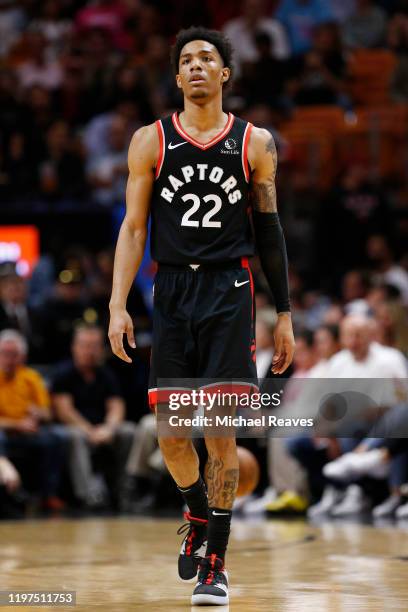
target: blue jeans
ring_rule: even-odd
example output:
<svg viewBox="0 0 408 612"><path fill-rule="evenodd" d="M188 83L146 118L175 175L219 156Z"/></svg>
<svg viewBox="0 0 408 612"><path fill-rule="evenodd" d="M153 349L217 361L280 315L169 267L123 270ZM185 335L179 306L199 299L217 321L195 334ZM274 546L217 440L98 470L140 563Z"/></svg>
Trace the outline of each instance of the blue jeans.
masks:
<svg viewBox="0 0 408 612"><path fill-rule="evenodd" d="M62 439L53 429L53 425L41 425L36 433L26 434L0 431L0 454L2 453L19 463L21 459L24 466L28 463L29 469L35 472L35 476L42 496L45 497L56 495L59 488L61 472L64 464L66 449Z"/></svg>

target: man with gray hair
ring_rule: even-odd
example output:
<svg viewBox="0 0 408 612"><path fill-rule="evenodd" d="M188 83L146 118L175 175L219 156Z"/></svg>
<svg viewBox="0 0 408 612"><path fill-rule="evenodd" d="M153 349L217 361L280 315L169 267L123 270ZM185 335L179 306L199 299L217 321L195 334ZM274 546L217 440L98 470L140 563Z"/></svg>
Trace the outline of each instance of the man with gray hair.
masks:
<svg viewBox="0 0 408 612"><path fill-rule="evenodd" d="M373 340L373 321L369 317L359 314L352 314L343 318L340 327L340 341L343 348L329 360L324 378L329 380L345 379L345 389L358 392L361 397L371 398L373 406L390 407L398 404L401 387L407 376L407 366L402 354L395 349L381 345ZM355 483L345 489L336 485L332 473L344 460L332 461L340 456L353 457L351 452L372 426L370 421L362 421L357 410L359 405L357 401L353 408L353 421L347 421L351 428L344 438L315 438L302 436L292 440L288 446L291 453L297 460L316 480L321 477L321 481L326 484L321 500L309 508L308 515L311 519L324 513L337 517L361 513L368 510L371 504L362 487ZM322 468L332 459L330 468ZM370 444L375 446L375 439L371 439ZM309 400L302 398L307 404ZM336 385L337 390L342 388Z"/></svg>
<svg viewBox="0 0 408 612"><path fill-rule="evenodd" d="M64 504L57 496L63 457L63 448L57 435L48 424L51 418L49 396L44 381L35 370L25 365L28 347L26 339L17 330L7 329L0 332L0 446L7 456L28 459L36 472L38 484L44 508L53 511L61 510Z"/></svg>

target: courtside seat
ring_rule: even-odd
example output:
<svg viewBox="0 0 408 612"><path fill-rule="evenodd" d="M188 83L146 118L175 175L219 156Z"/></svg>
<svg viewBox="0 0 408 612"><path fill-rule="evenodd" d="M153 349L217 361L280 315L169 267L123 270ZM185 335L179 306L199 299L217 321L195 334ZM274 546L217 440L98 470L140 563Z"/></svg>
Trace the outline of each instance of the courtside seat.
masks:
<svg viewBox="0 0 408 612"><path fill-rule="evenodd" d="M303 126L308 126L326 130L332 133L342 130L344 123L344 111L338 107L330 105L319 105L317 106L298 107L293 113L291 123L294 124L299 124Z"/></svg>
<svg viewBox="0 0 408 612"><path fill-rule="evenodd" d="M292 161L296 179L296 183L314 188L323 191L329 189L338 169L336 165L336 152L337 142L343 130L345 121L343 109L330 105L319 105L297 108L288 122L281 127L281 132L288 142L290 147L290 160Z"/></svg>
<svg viewBox="0 0 408 612"><path fill-rule="evenodd" d="M323 191L329 188L334 174L334 140L332 135L325 128L294 123L290 123L281 129L283 135L289 144L289 160L292 164L295 175L295 183L299 185L305 186Z"/></svg>
<svg viewBox="0 0 408 612"><path fill-rule="evenodd" d="M369 106L372 105L378 106L390 102L390 86L391 78L396 66L396 57L391 51L383 49L370 50L364 49L359 49L351 54L348 63L349 86L351 97L357 105Z"/></svg>
<svg viewBox="0 0 408 612"><path fill-rule="evenodd" d="M408 131L408 104L388 104L390 105L367 107L361 107L356 110L356 115L359 121L365 122L368 127L373 129L389 131L398 134L405 139Z"/></svg>
<svg viewBox="0 0 408 612"><path fill-rule="evenodd" d="M339 159L341 163L359 162L368 164L374 177L379 178L392 178L403 177L406 170L407 159L406 142L408 127L408 105L383 105L376 107L363 107L357 108L354 115L346 122L338 145Z"/></svg>

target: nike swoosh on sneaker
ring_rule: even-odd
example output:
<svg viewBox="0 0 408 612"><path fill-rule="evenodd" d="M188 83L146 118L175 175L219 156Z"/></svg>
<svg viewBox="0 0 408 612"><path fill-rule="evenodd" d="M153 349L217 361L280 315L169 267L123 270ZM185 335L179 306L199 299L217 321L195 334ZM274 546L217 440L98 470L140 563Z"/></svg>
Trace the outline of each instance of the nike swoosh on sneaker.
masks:
<svg viewBox="0 0 408 612"><path fill-rule="evenodd" d="M214 511L212 511L212 514L215 515L219 515L226 516L230 514L228 513L221 513Z"/></svg>
<svg viewBox="0 0 408 612"><path fill-rule="evenodd" d="M240 287L245 284L249 283L249 280L244 281L242 282L238 282L236 279L235 281L235 287Z"/></svg>
<svg viewBox="0 0 408 612"><path fill-rule="evenodd" d="M182 141L184 142L174 144L174 145L170 142L168 145L168 149L174 149L185 144L187 144L187 141Z"/></svg>

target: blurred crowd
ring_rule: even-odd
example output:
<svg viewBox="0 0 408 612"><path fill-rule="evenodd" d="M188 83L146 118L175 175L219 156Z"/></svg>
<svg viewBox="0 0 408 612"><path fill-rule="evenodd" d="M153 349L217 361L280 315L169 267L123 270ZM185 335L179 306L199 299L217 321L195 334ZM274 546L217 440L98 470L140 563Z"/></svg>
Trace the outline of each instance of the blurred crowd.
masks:
<svg viewBox="0 0 408 612"><path fill-rule="evenodd" d="M43 200L51 204L65 200L78 207L91 202L108 208L122 202L127 170L126 156L130 138L136 128L174 110L181 102L169 61L169 49L179 28L194 23L222 29L235 43L235 80L226 97L226 107L262 125L276 129L298 107L313 105L339 105L349 112L356 104L350 84L350 57L355 49L387 48L395 54L397 61L390 85L392 101L407 102L408 4L406 0L375 1L371 0L228 0L220 5L214 1L96 0L89 2L78 0L1 0L0 7L0 192L3 206L14 202Z"/></svg>
<svg viewBox="0 0 408 612"><path fill-rule="evenodd" d="M408 457L406 443L408 432L408 371L407 348L385 339L384 320L380 313L385 301L378 311L370 309L366 298L351 301L335 313L329 307L316 327L298 329L296 336L296 352L278 416L314 418L315 427L312 435L305 431L283 435L272 429L266 440L251 441L249 445L260 461L263 476L256 495L239 500L238 507L246 516L266 511L270 517L307 515L311 521L337 517L366 518L370 515L375 519L408 519ZM276 315L268 306L260 310L257 323L258 376L268 376L273 353L273 325ZM267 379L264 383L264 390L270 392ZM241 444L248 445L248 440L241 440ZM407 329L405 313L404 335ZM338 379L345 379L339 386Z"/></svg>
<svg viewBox="0 0 408 612"><path fill-rule="evenodd" d="M407 176L380 176L358 155L339 165L325 189L315 189L298 177L290 140L282 127L301 108L324 105L339 108L350 118L358 107L349 80L349 58L356 49L389 49L396 61L389 87L391 102L408 103L408 2L404 0L273 0L171 1L0 0L0 209L5 212L40 201L57 210L62 201L80 212L90 204L109 212L123 207L127 150L132 133L143 124L178 108L181 102L169 63L169 48L178 29L196 23L224 30L235 45L235 79L226 96L226 108L273 132L281 161L278 176L279 206L288 246L291 296L297 348L293 366L286 376L301 382L309 378L388 378L395 381L395 394L387 407L392 418L405 427L408 402L397 383L407 376L408 338ZM178 502L157 447L154 423L146 402L151 334L151 287L155 269L148 257L127 301L136 331L137 350L128 348L134 362L129 366L112 357L106 341L113 262L113 244L97 250L72 238L69 248L61 244L42 254L30 278L20 277L11 261L0 265L0 516L25 516L31 507L52 513L74 508L90 511L105 507L121 512L140 512ZM408 516L407 500L408 462L404 442L373 434L369 425L347 438L306 438L240 441L252 449L261 464L261 479L255 497L240 501L241 511L340 516L373 511L374 516ZM271 375L275 311L257 258L250 263L255 277L257 309L257 366L260 379ZM407 141L407 126L400 125L401 134ZM369 147L381 146L373 135Z"/></svg>
<svg viewBox="0 0 408 612"><path fill-rule="evenodd" d="M49 257L41 258L30 280L17 275L11 263L0 268L0 358L0 490L8 501L0 504L7 516L26 512L28 498L48 512L61 512L70 507L91 512L103 507L122 512L144 512L180 502L174 494L162 497L171 484L157 445L154 418L147 406L147 383L151 334L150 306L139 287L133 285L128 304L134 322L137 349L127 348L133 361L128 365L113 357L107 344L106 332L113 259L112 249L93 255L82 248L65 253L64 268ZM300 274L291 268L293 316L297 348L293 365L286 374L291 390L287 397L297 397L302 415L312 406L302 385L308 378L331 379L335 378L389 380L394 388L385 408L395 410L404 432L408 411L407 379L408 333L408 271L398 263L385 235L371 234L360 267L349 269L342 275L337 292L322 283L319 288L304 286ZM367 512L373 505L377 513L393 514L407 501L402 492L408 480L408 456L405 450L389 456L388 445L399 441L385 437L395 429L385 428L382 436L369 432L373 425L369 420L344 438L299 436L288 440L272 436L255 441L241 440L259 459L262 477L255 497L240 500L240 510L250 513L267 510L272 515L304 513L310 505L311 516L335 511L340 515ZM274 348L273 331L277 316L256 257L252 262L256 291L257 319L256 328L258 378L270 378ZM347 487L348 471L339 478L326 475L326 464L343 457L374 460L374 487L370 480L369 467L356 468L352 462L351 475L358 482ZM360 486L360 475L370 482L365 488ZM201 444L200 455L205 458L205 450Z"/></svg>

